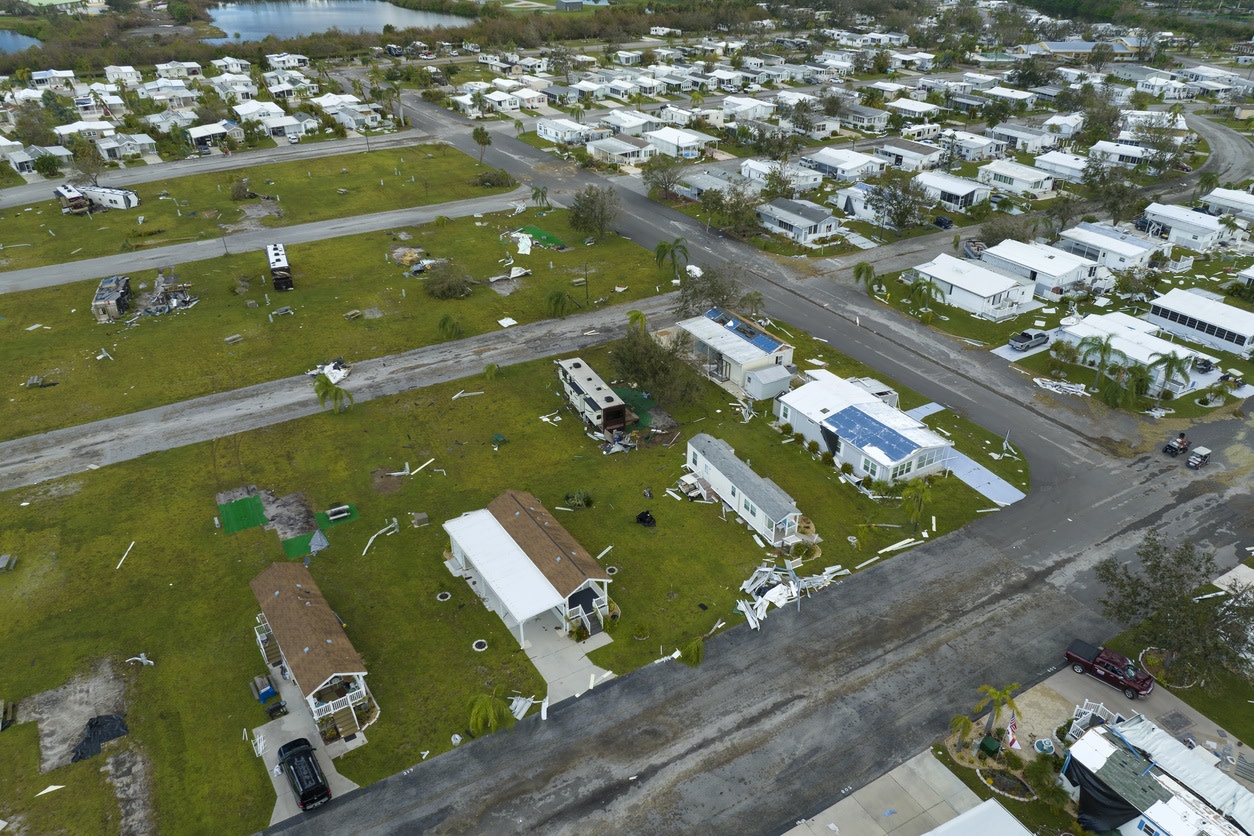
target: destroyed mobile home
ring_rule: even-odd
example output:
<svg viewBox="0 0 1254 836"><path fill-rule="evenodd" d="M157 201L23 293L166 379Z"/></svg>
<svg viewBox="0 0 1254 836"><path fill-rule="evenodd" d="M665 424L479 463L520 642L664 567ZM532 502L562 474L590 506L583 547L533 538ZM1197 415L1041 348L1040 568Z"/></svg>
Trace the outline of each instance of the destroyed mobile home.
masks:
<svg viewBox="0 0 1254 836"><path fill-rule="evenodd" d="M627 429L638 422L639 417L629 409L625 401L606 384L604 380L578 357L555 361L564 396L568 404L583 421L586 436L601 444L602 453L609 454L637 449L640 441L639 432Z"/></svg>
<svg viewBox="0 0 1254 836"><path fill-rule="evenodd" d="M152 291L142 294L137 300L132 292L129 276L112 276L101 280L95 292L91 306L91 311L98 324L112 323L121 319L134 308L139 312L126 321L126 325L134 325L141 316L157 316L194 307L201 299L190 292L191 284L180 281L170 268L166 268L156 276ZM140 285L141 291L146 289L146 285Z"/></svg>

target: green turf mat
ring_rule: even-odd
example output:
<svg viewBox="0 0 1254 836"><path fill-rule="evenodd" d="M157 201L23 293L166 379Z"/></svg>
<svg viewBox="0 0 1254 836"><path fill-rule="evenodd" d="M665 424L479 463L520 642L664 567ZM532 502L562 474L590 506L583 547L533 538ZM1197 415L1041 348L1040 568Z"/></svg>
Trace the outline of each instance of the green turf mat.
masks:
<svg viewBox="0 0 1254 836"><path fill-rule="evenodd" d="M219 505L220 518L224 531L229 534L249 529L253 527L264 525L267 521L260 496L253 495L236 500L232 502Z"/></svg>
<svg viewBox="0 0 1254 836"><path fill-rule="evenodd" d="M648 411L657 405L652 399L646 398L640 390L627 387L613 389L618 394L634 413L639 417L639 428L647 428L651 426L652 417Z"/></svg>
<svg viewBox="0 0 1254 836"><path fill-rule="evenodd" d="M310 543L314 535L314 531L291 539L283 540L281 544L285 555L288 557L300 557L310 553Z"/></svg>
<svg viewBox="0 0 1254 836"><path fill-rule="evenodd" d="M319 528L324 530L337 525L349 522L356 521L360 517L358 509L355 505L347 504L350 511L347 516L331 521L325 512L319 512L315 514L315 519Z"/></svg>
<svg viewBox="0 0 1254 836"><path fill-rule="evenodd" d="M560 247L564 247L565 243L550 233L533 226L526 226L521 229L543 246Z"/></svg>

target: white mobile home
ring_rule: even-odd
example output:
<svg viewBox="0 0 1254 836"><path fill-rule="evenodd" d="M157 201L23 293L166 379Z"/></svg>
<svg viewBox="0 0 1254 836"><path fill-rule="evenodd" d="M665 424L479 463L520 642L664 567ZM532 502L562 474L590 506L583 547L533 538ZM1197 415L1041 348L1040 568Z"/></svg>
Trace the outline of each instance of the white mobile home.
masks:
<svg viewBox="0 0 1254 836"><path fill-rule="evenodd" d="M967 311L981 318L998 321L1016 316L1031 299L1031 286L1017 281L974 262L967 261L942 253L929 263L912 268L913 276L932 280L943 295L943 302Z"/></svg>
<svg viewBox="0 0 1254 836"><path fill-rule="evenodd" d="M987 184L996 188L1033 199L1038 199L1053 191L1054 183L1053 174L1009 160L994 160L981 167L977 175L979 182Z"/></svg>
<svg viewBox="0 0 1254 836"><path fill-rule="evenodd" d="M1086 157L1056 150L1052 150L1035 157L1034 167L1059 179L1074 183L1082 182L1090 160Z"/></svg>
<svg viewBox="0 0 1254 836"><path fill-rule="evenodd" d="M1149 382L1150 391L1156 394L1166 388L1175 395L1197 389L1200 385L1192 370L1194 359L1203 359L1217 363L1216 359L1179 343L1171 342L1155 335L1160 329L1154 324L1121 312L1103 314L1089 314L1077 323L1059 328L1057 339L1077 345L1087 337L1102 339L1109 335L1117 363L1121 365L1137 364L1150 369L1152 376ZM1154 366L1160 357L1174 355L1186 361L1190 369L1183 378L1175 377L1168 383L1161 369Z"/></svg>
<svg viewBox="0 0 1254 836"><path fill-rule="evenodd" d="M1122 231L1112 226L1083 222L1074 227L1062 232L1059 240L1053 246L1098 263L1113 271L1129 270L1142 272L1148 269L1154 255L1162 248L1162 244L1146 238L1140 235Z"/></svg>
<svg viewBox="0 0 1254 836"><path fill-rule="evenodd" d="M628 412L626 404L582 358L575 357L556 361L559 379L568 402L588 427L597 432L610 433L627 428Z"/></svg>
<svg viewBox="0 0 1254 836"><path fill-rule="evenodd" d="M1179 288L1175 288L1152 301L1146 319L1174 335L1215 348L1249 357L1254 349L1254 313L1227 304L1218 300Z"/></svg>
<svg viewBox="0 0 1254 836"><path fill-rule="evenodd" d="M805 371L808 382L776 399L776 413L782 423L788 423L808 441L814 441L833 455L836 467L849 463L856 477L869 476L875 480L894 482L926 476L942 469L952 443L895 407L896 393L891 393L891 403L860 380L846 380L824 369Z"/></svg>
<svg viewBox="0 0 1254 836"><path fill-rule="evenodd" d="M989 268L1032 282L1034 294L1049 301L1056 301L1063 297L1087 289L1108 287L1110 283L1109 274L1095 262L1075 254L1039 243L1026 243L1007 239L985 250L980 258Z"/></svg>
<svg viewBox="0 0 1254 836"><path fill-rule="evenodd" d="M1225 234L1225 229L1218 218L1174 204L1161 204L1154 201L1145 208L1143 225L1150 234L1166 239L1172 243L1199 252L1208 251L1233 233Z"/></svg>
<svg viewBox="0 0 1254 836"><path fill-rule="evenodd" d="M140 197L132 190L103 187L88 184L80 187L81 192L94 206L102 208L127 209L138 207L140 203Z"/></svg>
<svg viewBox="0 0 1254 836"><path fill-rule="evenodd" d="M702 371L716 381L725 382L745 390L749 373L773 366L792 366L794 347L768 333L747 318L718 308L712 308L703 315L678 322L675 327L688 333L693 339L692 353L699 363ZM776 391L761 395L763 398L774 397L788 388L786 380ZM660 341L669 338L665 331L658 334Z"/></svg>
<svg viewBox="0 0 1254 836"><path fill-rule="evenodd" d="M790 200L781 198L773 200L757 207L756 214L760 224L768 230L781 234L802 245L813 246L816 241L834 234L839 227L839 223L827 208L806 200Z"/></svg>
<svg viewBox="0 0 1254 836"><path fill-rule="evenodd" d="M800 165L813 169L831 178L847 181L856 181L882 174L886 166L886 161L880 158L847 149L822 148L800 157Z"/></svg>
<svg viewBox="0 0 1254 836"><path fill-rule="evenodd" d="M910 172L928 170L938 167L944 152L939 146L890 137L875 148L875 154L885 160L891 165L904 171Z"/></svg>
<svg viewBox="0 0 1254 836"><path fill-rule="evenodd" d="M798 527L801 515L794 500L772 481L755 473L748 464L736 457L734 449L725 442L704 433L699 433L688 442L685 468L708 485L713 494L742 519L771 546L784 546L799 540Z"/></svg>
<svg viewBox="0 0 1254 836"><path fill-rule="evenodd" d="M987 201L992 193L990 187L976 181L942 172L925 171L915 175L913 180L925 189L930 199L952 212L964 211L977 204Z"/></svg>

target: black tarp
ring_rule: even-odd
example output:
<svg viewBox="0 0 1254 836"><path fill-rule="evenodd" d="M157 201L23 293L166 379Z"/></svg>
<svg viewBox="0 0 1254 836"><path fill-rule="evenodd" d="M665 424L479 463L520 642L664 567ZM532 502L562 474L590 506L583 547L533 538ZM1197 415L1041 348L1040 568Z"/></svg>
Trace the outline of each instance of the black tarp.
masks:
<svg viewBox="0 0 1254 836"><path fill-rule="evenodd" d="M1079 787L1079 808L1078 823L1086 829L1099 833L1117 830L1120 826L1141 815L1141 811L1129 803L1100 779L1096 774L1072 757L1064 765L1063 773L1073 784Z"/></svg>
<svg viewBox="0 0 1254 836"><path fill-rule="evenodd" d="M77 762L100 754L103 743L128 734L128 728L123 717L119 715L101 715L90 719L86 725L84 737L75 748L72 757L72 762Z"/></svg>

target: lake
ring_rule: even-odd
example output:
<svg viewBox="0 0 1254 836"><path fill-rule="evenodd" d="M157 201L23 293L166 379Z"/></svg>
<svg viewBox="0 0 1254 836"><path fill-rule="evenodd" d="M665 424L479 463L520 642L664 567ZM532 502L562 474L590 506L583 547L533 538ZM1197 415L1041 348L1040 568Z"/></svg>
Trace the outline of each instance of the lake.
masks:
<svg viewBox="0 0 1254 836"><path fill-rule="evenodd" d="M260 40L270 35L287 38L326 31L333 28L352 33L362 30L380 32L389 24L397 28L446 26L459 27L467 25L471 19L450 15L404 9L379 0L294 0L290 2L264 2L230 3L210 7L207 11L214 25L227 33L227 37L205 40L217 44Z"/></svg>
<svg viewBox="0 0 1254 836"><path fill-rule="evenodd" d="M39 46L41 42L37 39L20 34L10 30L0 30L0 53L13 53L22 51L33 46Z"/></svg>

